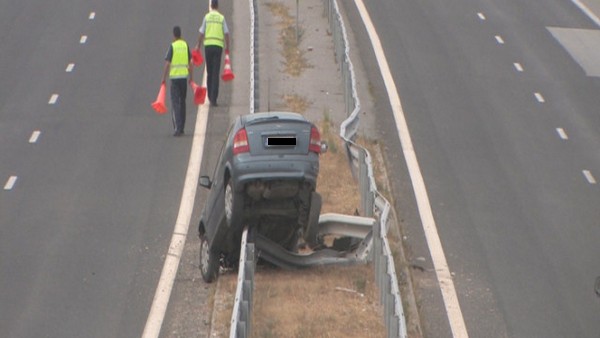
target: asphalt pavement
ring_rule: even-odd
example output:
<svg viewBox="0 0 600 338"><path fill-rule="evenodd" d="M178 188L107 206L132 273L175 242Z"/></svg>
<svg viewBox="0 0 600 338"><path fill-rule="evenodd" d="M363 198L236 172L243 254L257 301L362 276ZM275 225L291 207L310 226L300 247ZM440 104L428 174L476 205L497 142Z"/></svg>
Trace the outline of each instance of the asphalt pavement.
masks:
<svg viewBox="0 0 600 338"><path fill-rule="evenodd" d="M174 140L168 116L159 117L148 108L157 91L172 25L182 25L184 38L193 42L207 3L139 1L122 2L44 3L27 0L0 4L0 62L5 65L0 82L0 201L0 326L5 337L136 337L142 332L177 215L196 115L189 98L186 137ZM600 274L597 258L598 194L584 170L600 179L598 155L597 78L587 77L580 64L547 27L598 30L596 23L569 2L550 2L546 4L476 3L461 1L453 6L436 0L430 3L411 3L384 2L368 6L379 28L401 94L431 196L471 337L596 337L598 301L592 289L594 278ZM407 239L409 259L425 258L424 270L414 272L424 336L443 337L450 333L435 275L430 269L429 258L390 109L368 41L351 3L345 3L354 65L358 73L362 108L362 133L382 142L400 226ZM265 4L259 4L260 111L283 108L283 95L292 94L309 98L308 117L316 121L328 114L338 126L344 116L340 75L332 53L328 24L320 0L300 1L299 20L305 29L301 46L311 66L298 79L281 72L282 57L277 50L277 23ZM237 79L222 86L221 106L210 111L202 174L210 174L230 119L248 111L249 56L249 8L245 1L221 2L233 33L232 66ZM197 239L193 220L198 220L204 194L200 189L162 335L172 337L209 337L211 321L210 299L215 287L204 285L197 269ZM581 0L590 13L600 16L600 0ZM297 2L285 0L292 16ZM566 143L558 127L570 137Z"/></svg>
<svg viewBox="0 0 600 338"><path fill-rule="evenodd" d="M0 325L3 337L133 337L141 335L178 210L190 146L186 138L173 139L169 115L159 116L149 107L158 90L165 54L171 40L173 24L181 24L185 36L197 37L198 18L186 14L201 10L188 1L156 2L146 1L64 2L42 3L26 0L17 2L0 2L1 42L0 60L4 66L0 86L0 175L4 189L0 190ZM188 126L193 125L196 116L189 114Z"/></svg>
<svg viewBox="0 0 600 338"><path fill-rule="evenodd" d="M592 289L597 274L598 202L597 183L587 175L598 171L598 78L590 76L565 45L552 34L552 27L595 33L599 27L572 2L551 1L540 4L505 1L490 3L459 1L450 6L441 1L424 2L386 2L366 5L374 21L400 94L436 221L442 244L450 268L469 335L476 337L595 337L599 330L594 316L598 313L598 300ZM410 201L411 189L406 187L402 156L394 153L401 146L390 137L385 139L386 158L399 213L404 220L402 230L407 239L409 256L420 268L413 271L425 336L441 337L452 336L449 325L445 323L446 309L439 296L436 275L419 219L414 216L415 203ZM393 121L382 113L378 122L383 134L394 135ZM373 93L384 92L375 78ZM381 111L388 109L377 96L375 100Z"/></svg>

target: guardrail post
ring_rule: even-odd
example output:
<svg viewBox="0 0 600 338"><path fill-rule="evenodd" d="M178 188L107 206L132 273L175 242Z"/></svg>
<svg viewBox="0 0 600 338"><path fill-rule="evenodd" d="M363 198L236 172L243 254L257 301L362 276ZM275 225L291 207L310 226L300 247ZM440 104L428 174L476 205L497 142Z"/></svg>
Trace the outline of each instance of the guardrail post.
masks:
<svg viewBox="0 0 600 338"><path fill-rule="evenodd" d="M255 272L255 247L254 243L247 243L247 252L246 257L247 257L245 269L246 269L245 275L244 286L246 290L243 296L244 308L247 313L245 321L246 321L246 329L249 337L251 330L253 302L254 276Z"/></svg>
<svg viewBox="0 0 600 338"><path fill-rule="evenodd" d="M359 175L358 174L359 184L359 190L361 197L361 214L366 216L368 212L368 207L366 197L368 189L369 189L368 184L369 183L368 176L367 168L365 162L365 155L363 151L359 150L358 153Z"/></svg>
<svg viewBox="0 0 600 338"><path fill-rule="evenodd" d="M255 247L254 243L249 243L247 239L248 237L248 228L246 227L243 232L241 241L240 262L238 272L238 284L236 290L234 305L231 322L230 334L230 338L243 338L248 337L251 331L251 318L254 281L255 261Z"/></svg>

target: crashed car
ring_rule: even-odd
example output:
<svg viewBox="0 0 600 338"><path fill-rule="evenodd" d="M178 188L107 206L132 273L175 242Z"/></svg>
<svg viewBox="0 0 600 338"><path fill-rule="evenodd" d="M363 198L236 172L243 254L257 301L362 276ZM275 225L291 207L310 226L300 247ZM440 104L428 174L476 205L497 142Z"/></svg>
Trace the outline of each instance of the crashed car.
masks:
<svg viewBox="0 0 600 338"><path fill-rule="evenodd" d="M320 154L328 148L321 141L317 127L299 114L288 112L269 112L244 115L236 118L230 128L212 177L201 176L198 184L210 190L199 222L200 252L200 268L203 279L207 282L213 282L217 277L220 266L235 265L239 257L241 235L245 226L289 250L294 250L300 238L308 244L316 243L318 221L321 208L321 197L316 191Z"/></svg>

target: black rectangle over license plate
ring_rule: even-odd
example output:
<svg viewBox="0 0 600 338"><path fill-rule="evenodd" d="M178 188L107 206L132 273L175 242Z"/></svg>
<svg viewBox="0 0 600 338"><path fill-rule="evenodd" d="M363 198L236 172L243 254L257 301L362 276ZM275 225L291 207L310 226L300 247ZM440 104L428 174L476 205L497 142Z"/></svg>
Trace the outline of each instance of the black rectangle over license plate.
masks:
<svg viewBox="0 0 600 338"><path fill-rule="evenodd" d="M295 146L296 144L296 137L268 137L267 140L267 145L270 146Z"/></svg>

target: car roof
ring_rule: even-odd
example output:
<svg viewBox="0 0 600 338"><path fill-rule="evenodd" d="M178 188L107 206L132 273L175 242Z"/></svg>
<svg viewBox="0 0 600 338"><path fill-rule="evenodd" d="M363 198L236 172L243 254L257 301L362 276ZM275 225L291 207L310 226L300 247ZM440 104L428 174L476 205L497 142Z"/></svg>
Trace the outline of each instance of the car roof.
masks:
<svg viewBox="0 0 600 338"><path fill-rule="evenodd" d="M291 112L257 112L259 113L250 114L242 116L242 125L252 124L274 120L281 121L285 120L289 121L293 121L308 122L302 115L297 113Z"/></svg>

